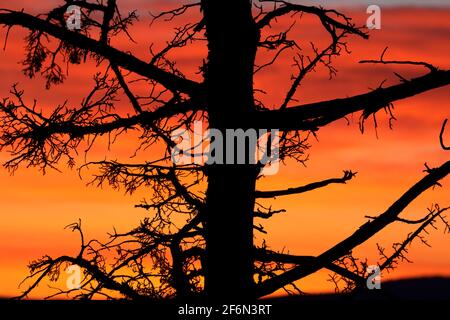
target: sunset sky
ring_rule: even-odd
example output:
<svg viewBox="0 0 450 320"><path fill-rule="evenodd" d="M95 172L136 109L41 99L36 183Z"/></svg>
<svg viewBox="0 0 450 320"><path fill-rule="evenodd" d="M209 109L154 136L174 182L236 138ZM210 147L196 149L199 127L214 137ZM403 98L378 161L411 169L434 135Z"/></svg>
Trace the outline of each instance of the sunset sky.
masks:
<svg viewBox="0 0 450 320"><path fill-rule="evenodd" d="M257 187L266 190L293 187L328 178L341 176L343 170L358 171L357 178L345 185L335 185L299 196L283 197L271 202L275 209L286 209L287 213L276 216L267 225L269 247L276 250L287 249L291 253L303 255L317 255L349 235L367 220L364 216L375 216L381 213L404 192L423 176L424 162L437 167L449 158L440 147L438 137L443 120L450 117L450 86L396 103L394 113L397 119L392 130L388 129L388 118L379 113L377 135L370 120L363 135L359 130L358 115L335 123L319 131L318 140L312 139L309 160L306 167L296 163L287 163L277 175L264 178ZM22 167L12 176L4 168L0 168L0 296L12 296L21 293L18 284L28 273L26 265L32 260L44 255L77 254L79 243L78 236L63 227L81 218L87 238L105 239L114 226L118 231L127 231L138 223L147 213L132 207L146 196L146 189L130 196L106 187L101 189L85 185L89 180L89 172L81 181L76 170L68 170L63 162L60 167L62 174L51 170L44 176L35 169ZM382 9L382 29L371 31L369 41L350 37L348 41L351 55L342 55L333 64L339 71L337 77L330 82L324 69L310 75L297 96L301 103L349 96L376 88L387 78L386 85L396 83L393 70L408 78L426 73L423 68L363 65L357 63L361 59L378 59L385 48L389 47L385 57L394 60L413 60L426 61L444 69L450 69L450 1L337 1L319 1L329 6L335 4L359 25L365 24L367 4L380 4ZM16 82L25 92L25 99L32 102L35 97L43 109L51 109L67 100L76 105L91 88L95 65L91 63L70 68L70 76L64 84L47 91L41 77L30 80L22 75L20 62L23 57L23 29L14 28L10 33L5 52L0 50L0 98L8 97L11 86ZM409 257L414 263L403 263L393 274L383 274L383 279L437 275L450 275L450 235L444 235L443 227L428 236L432 249L416 241L410 250ZM148 47L153 42L160 46L173 35L172 24L162 23L149 27L149 9L155 12L164 7L164 1L127 1L126 9L137 8L142 20L131 29L137 45L118 38L112 45L131 52L148 61ZM290 85L292 54L281 55L279 63L256 76L254 86L267 92L267 96L259 96L270 108L279 105ZM395 225L388 228L355 252L357 256L368 257L370 263L376 263L378 258L376 242L390 249L392 243L404 240L412 229L403 225ZM403 213L402 217L413 219L422 216L433 203L449 206L449 178L443 181L444 187L427 191ZM305 17L297 22L291 34L302 47L309 47L309 41L324 45L327 35L321 30L319 21ZM119 159L127 162L137 144L135 138L123 136L109 152L101 143L88 156L88 160ZM179 65L188 75L200 80L196 72L207 51L200 44L179 51L175 57ZM306 292L333 291L333 285L326 281L327 270L300 281L299 285ZM11 2L0 0L0 8L19 9L35 13L44 11L60 1L46 1L45 8L24 0ZM49 292L44 284L32 297L38 298ZM180 25L197 17L188 15L177 20ZM7 29L0 29L0 42L3 46ZM271 57L264 54L258 56L258 63L266 62ZM274 29L290 25L282 18ZM0 162L5 162L9 156L6 152L0 152ZM175 6L180 2L174 0L169 3ZM78 164L84 163L81 156Z"/></svg>

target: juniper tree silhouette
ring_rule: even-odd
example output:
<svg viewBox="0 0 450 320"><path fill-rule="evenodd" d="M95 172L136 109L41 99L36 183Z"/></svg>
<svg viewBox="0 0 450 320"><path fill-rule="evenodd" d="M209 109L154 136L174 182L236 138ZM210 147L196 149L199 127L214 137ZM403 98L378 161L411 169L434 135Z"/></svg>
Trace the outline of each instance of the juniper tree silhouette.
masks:
<svg viewBox="0 0 450 320"><path fill-rule="evenodd" d="M380 269L392 268L403 258L410 243L421 235L426 227L440 221L449 226L442 214L449 208L432 207L422 219L414 221L399 217L404 209L423 192L437 185L450 171L450 161L436 168L426 168L426 175L408 190L383 213L361 226L350 236L318 256L298 256L270 250L265 244L257 248L253 242L255 230L265 232L255 219L266 219L285 211L265 208L256 199L296 195L337 183L345 184L356 176L353 171L345 171L344 176L284 190L256 191L256 180L261 177L262 164L176 165L169 160L174 146L170 133L179 128L191 129L194 120L201 120L224 133L226 129L279 129L282 133L280 140L280 159L304 160L308 135L333 122L354 113L360 113L360 128L381 109L391 113L393 102L450 84L450 72L424 62L404 61L386 61L383 54L379 60L369 60L362 63L403 64L426 67L427 73L412 79L399 76L399 83L354 96L300 105L295 100L297 90L308 74L320 66L327 68L331 77L336 73L331 60L347 51L346 38L350 35L367 39L368 34L348 17L338 11L275 0L248 1L244 0L222 1L204 0L156 15L154 19L172 19L196 9L201 17L200 22L187 24L176 29L175 37L159 52L152 52L148 62L111 46L110 39L124 33L132 41L129 28L137 19L136 12L122 15L115 0L80 1L64 0L61 5L46 13L35 16L22 11L0 9L0 23L9 29L17 25L30 30L26 40L27 53L23 62L25 74L32 77L40 73L45 77L47 88L63 82L66 77L62 63L79 64L89 59L104 67L95 77L95 86L79 107L57 106L50 114L40 111L36 104L26 105L23 91L14 85L11 97L0 102L1 149L11 152L11 159L4 165L13 172L21 165L56 169L62 160L67 160L70 167L75 166L75 156L82 143L92 146L100 136L118 137L132 130L140 131L141 149L164 144L164 157L143 163L125 163L109 160L85 163L79 168L98 167L92 183L98 186L106 184L132 192L139 188L150 188L152 198L136 206L149 211L149 215L137 228L125 233L114 232L107 243L84 239L80 221L68 227L81 235L81 248L77 256L44 257L29 264L31 285L19 298L25 298L46 276L55 281L68 264L77 264L85 271L80 289L57 291L55 295L68 294L75 298L89 299L99 297L138 299L200 296L212 299L240 298L247 299L262 297L280 289L296 288L294 282L324 268L335 273L334 280L345 279L349 290L365 285L368 276L364 261L351 256L352 250L392 223L418 224L418 228L404 242L394 245L394 253L388 256L380 246L384 258L380 263ZM254 74L271 66L286 49L297 50L296 74L284 99L277 108L268 108L255 98ZM329 34L330 43L322 49L312 45L312 54L305 54L286 30L277 33L270 27L280 18L290 15L292 20L304 15L316 16L319 26ZM170 58L170 53L198 41L206 41L209 53L200 69L203 80L199 82L188 79ZM82 8L82 29L71 31L66 28L66 11L71 4ZM128 98L133 114L124 115L115 110L116 98L123 93ZM133 76L145 82L150 94L141 97L133 92ZM270 63L257 66L254 59L259 51L274 53ZM250 145L249 153L256 151L256 145Z"/></svg>

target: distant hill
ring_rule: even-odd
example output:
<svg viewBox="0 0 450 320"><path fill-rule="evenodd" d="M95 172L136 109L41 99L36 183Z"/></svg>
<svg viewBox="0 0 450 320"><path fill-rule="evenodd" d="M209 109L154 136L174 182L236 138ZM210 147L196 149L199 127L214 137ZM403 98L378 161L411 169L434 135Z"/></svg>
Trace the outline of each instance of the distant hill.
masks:
<svg viewBox="0 0 450 320"><path fill-rule="evenodd" d="M272 300L284 300L291 303L296 300L307 303L308 301L312 302L317 301L353 301L376 300L403 300L426 301L435 301L450 300L450 277L427 277L423 278L413 278L382 282L380 290L369 290L361 292L349 294L319 294L278 298Z"/></svg>
<svg viewBox="0 0 450 320"><path fill-rule="evenodd" d="M404 279L382 283L382 288L379 294L383 297L385 296L390 298L412 300L450 300L450 278L446 277L430 277L426 278Z"/></svg>

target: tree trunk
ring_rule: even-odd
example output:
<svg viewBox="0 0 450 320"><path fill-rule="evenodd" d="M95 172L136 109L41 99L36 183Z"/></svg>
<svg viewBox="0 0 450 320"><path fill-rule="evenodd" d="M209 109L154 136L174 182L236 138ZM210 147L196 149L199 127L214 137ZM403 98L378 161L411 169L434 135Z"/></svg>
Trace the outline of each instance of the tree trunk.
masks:
<svg viewBox="0 0 450 320"><path fill-rule="evenodd" d="M206 297L215 301L221 301L233 299L250 299L254 296L253 265L252 251L253 245L253 225L252 214L254 202L253 194L255 185L255 180L254 176L248 167L241 167L224 166L212 168L209 173L209 184L207 196L206 239L207 247L205 261L205 287Z"/></svg>
<svg viewBox="0 0 450 320"><path fill-rule="evenodd" d="M256 166L251 164L238 165L228 164L215 164L208 167L208 184L205 223L206 232L205 283L205 292L208 298L214 300L254 298L253 266L253 215L256 174ZM207 86L209 123L211 128L220 129L225 138L225 129L245 128L246 121L254 111L253 88L253 68L259 34L251 14L251 5L249 0L236 0L224 2L215 0L204 0L202 4L205 18L209 50L207 67L205 77ZM255 145L249 147L247 152L254 152ZM228 152L224 148L224 155Z"/></svg>

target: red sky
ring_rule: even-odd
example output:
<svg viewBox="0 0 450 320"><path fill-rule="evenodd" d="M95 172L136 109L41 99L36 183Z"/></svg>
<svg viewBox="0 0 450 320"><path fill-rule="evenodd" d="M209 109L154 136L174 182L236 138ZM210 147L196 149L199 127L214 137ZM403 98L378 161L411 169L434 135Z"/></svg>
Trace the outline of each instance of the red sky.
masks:
<svg viewBox="0 0 450 320"><path fill-rule="evenodd" d="M267 227L270 237L269 245L274 249L288 248L292 254L317 254L347 236L366 221L364 215L376 215L382 212L414 183L422 177L425 162L437 166L449 158L439 147L438 134L443 119L449 117L449 100L450 88L443 88L397 103L394 110L397 120L392 131L387 126L387 119L380 114L377 139L372 123L368 123L364 136L359 132L357 114L348 126L343 120L319 131L319 141L311 141L310 158L306 167L292 163L283 168L279 174L264 179L258 188L267 189L301 185L318 180L341 175L343 169L358 171L358 177L347 185L331 186L325 189L304 195L278 199L272 203L275 208L286 208L288 213L274 217ZM88 237L104 238L114 225L121 232L134 226L146 214L132 207L145 196L145 189L130 197L106 188L85 187L87 180L81 181L75 171L70 171L62 165L63 173L51 172L43 176L33 169L22 168L13 175L0 168L0 296L11 296L19 293L18 284L27 274L26 263L43 255L76 254L79 240L75 235L63 230L64 226L81 218ZM390 47L385 58L403 60L424 60L444 69L450 68L450 9L383 9L381 30L372 31L370 40L348 39L352 54L340 57L334 64L340 72L333 81L328 81L325 73L317 70L300 89L299 99L303 102L314 101L360 93L376 87L385 79L394 84L393 71L398 71L406 76L420 75L427 71L422 69L387 66L364 66L357 63L361 59L378 58L385 47ZM22 76L17 62L23 58L23 32L16 28L10 33L7 50L0 52L0 96L6 97L11 85L17 81L25 91L28 102L36 97L43 108L51 108L67 99L76 104L89 91L95 69L92 64L71 68L68 82L47 92L40 78L29 80ZM450 275L450 238L439 229L429 236L431 249L417 242L410 250L410 257L414 264L403 263L393 274L384 275L384 278L432 275ZM290 55L282 55L279 63L256 77L255 85L269 94L264 98L268 106L276 106L284 96L292 72ZM150 29L145 19L132 30L138 45L117 41L113 45L132 51L144 59L148 58L147 49L151 42L161 45L172 33L167 24L155 25ZM368 257L371 264L377 261L376 242L388 247L394 242L403 240L411 230L402 226L392 226L355 252ZM403 217L413 218L420 216L434 202L449 206L449 178L442 182L448 188L429 191L404 212ZM305 18L297 23L292 33L301 47L307 47L310 40L322 45L326 34L319 32L317 20ZM192 47L176 55L179 65L193 75L205 53L204 48ZM333 286L326 282L326 271L300 282L300 286L307 292L331 290ZM107 155L111 158L128 160L136 141L131 138L122 138ZM346 10L360 25L366 20L365 9ZM89 156L89 160L104 159L106 148L100 146ZM48 290L44 286L34 297L39 297ZM4 151L0 156L2 163L9 157ZM258 61L266 61L269 57L261 55ZM0 33L0 40L4 42L5 30Z"/></svg>

